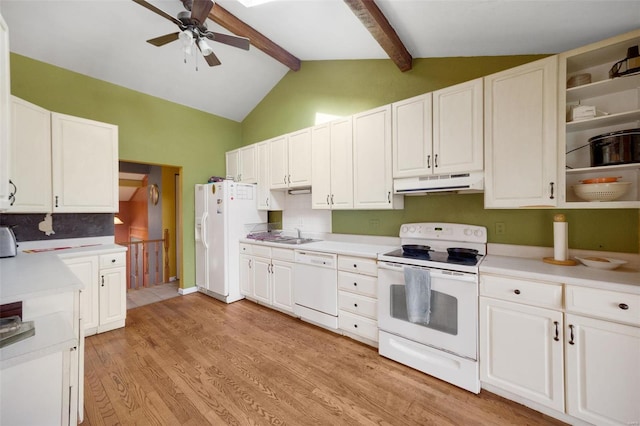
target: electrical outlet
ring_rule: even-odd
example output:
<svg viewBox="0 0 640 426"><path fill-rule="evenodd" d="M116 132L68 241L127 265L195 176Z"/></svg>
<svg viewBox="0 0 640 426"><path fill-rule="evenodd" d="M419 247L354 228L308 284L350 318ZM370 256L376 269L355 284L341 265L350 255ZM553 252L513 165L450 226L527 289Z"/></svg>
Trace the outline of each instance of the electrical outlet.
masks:
<svg viewBox="0 0 640 426"><path fill-rule="evenodd" d="M506 232L506 227L504 223L502 222L496 222L495 225L495 234L498 235L504 235Z"/></svg>
<svg viewBox="0 0 640 426"><path fill-rule="evenodd" d="M379 227L380 223L379 219L370 219L369 221L369 225L371 229L376 229Z"/></svg>

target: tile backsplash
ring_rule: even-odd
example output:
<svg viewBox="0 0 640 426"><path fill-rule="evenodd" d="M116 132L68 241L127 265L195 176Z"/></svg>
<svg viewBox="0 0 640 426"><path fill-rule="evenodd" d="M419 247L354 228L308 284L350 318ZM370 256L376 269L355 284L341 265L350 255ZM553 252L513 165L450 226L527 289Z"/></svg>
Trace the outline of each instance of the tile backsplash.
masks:
<svg viewBox="0 0 640 426"><path fill-rule="evenodd" d="M114 214L108 213L91 214L69 213L45 214L40 213L36 214L0 214L0 225L11 227L18 242L93 237L114 236Z"/></svg>

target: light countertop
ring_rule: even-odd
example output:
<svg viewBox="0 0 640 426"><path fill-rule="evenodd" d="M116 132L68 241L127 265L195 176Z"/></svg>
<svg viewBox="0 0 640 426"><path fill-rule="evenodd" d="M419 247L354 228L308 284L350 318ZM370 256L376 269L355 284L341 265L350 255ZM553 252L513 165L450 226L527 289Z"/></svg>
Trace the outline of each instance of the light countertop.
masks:
<svg viewBox="0 0 640 426"><path fill-rule="evenodd" d="M301 244L288 244L271 241L264 241L249 239L241 239L241 243L260 245L265 245L274 247L294 249L301 251L308 251L330 253L334 253L340 255L347 255L360 257L377 258L377 254L385 253L396 249L400 246L393 245L370 243L363 243L348 241L344 241L324 240Z"/></svg>
<svg viewBox="0 0 640 426"><path fill-rule="evenodd" d="M514 257L488 254L480 265L480 273L487 273L507 275L519 278L548 281L566 284L613 290L636 294L640 294L640 272L633 268L622 266L615 270L604 270L588 267L579 263L575 266L564 266L551 264L543 262L541 258Z"/></svg>

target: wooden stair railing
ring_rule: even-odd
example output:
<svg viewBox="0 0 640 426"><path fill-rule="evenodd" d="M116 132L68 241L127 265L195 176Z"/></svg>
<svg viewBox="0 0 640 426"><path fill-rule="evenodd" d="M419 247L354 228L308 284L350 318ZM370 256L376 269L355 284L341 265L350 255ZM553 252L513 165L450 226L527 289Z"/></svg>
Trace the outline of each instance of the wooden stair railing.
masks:
<svg viewBox="0 0 640 426"><path fill-rule="evenodd" d="M136 289L142 287L147 287L166 282L170 277L169 254L169 236L168 229L165 229L163 239L159 239L135 241L131 241L119 244L128 246L127 267L127 289ZM163 266L160 258L162 253L164 257Z"/></svg>

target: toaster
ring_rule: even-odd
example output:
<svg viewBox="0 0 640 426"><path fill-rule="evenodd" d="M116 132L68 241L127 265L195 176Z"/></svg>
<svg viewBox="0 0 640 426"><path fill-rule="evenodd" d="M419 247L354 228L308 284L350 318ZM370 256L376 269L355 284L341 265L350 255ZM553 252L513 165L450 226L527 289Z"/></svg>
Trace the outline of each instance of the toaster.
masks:
<svg viewBox="0 0 640 426"><path fill-rule="evenodd" d="M17 244L15 235L10 227L4 226L0 226L0 258L11 257L16 256L17 252Z"/></svg>

